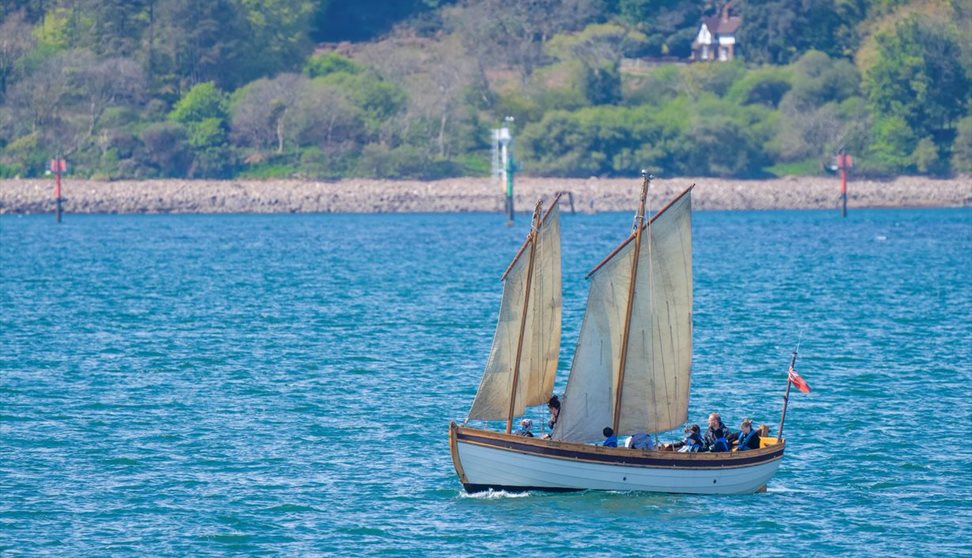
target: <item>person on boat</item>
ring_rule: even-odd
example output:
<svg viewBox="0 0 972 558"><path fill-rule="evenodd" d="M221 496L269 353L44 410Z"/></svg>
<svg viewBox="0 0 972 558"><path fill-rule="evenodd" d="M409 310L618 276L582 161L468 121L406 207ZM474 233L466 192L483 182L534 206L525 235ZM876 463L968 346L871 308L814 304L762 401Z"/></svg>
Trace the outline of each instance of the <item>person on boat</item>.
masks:
<svg viewBox="0 0 972 558"><path fill-rule="evenodd" d="M739 436L739 432L734 432L730 430L730 434L727 437L727 442L730 448L733 448L738 440Z"/></svg>
<svg viewBox="0 0 972 558"><path fill-rule="evenodd" d="M531 431L532 425L532 419L523 419L520 423L520 427L514 434L518 436L529 437L534 437Z"/></svg>
<svg viewBox="0 0 972 558"><path fill-rule="evenodd" d="M548 423L549 429L552 431L559 417L561 407L561 403L557 395L552 395L548 403L548 408L550 416Z"/></svg>
<svg viewBox="0 0 972 558"><path fill-rule="evenodd" d="M700 428L698 424L692 424L684 430L685 436L682 441L677 442L673 445L673 449L683 453L693 453L701 451L703 447L703 443L700 431Z"/></svg>
<svg viewBox="0 0 972 558"><path fill-rule="evenodd" d="M684 429L685 436L682 440L671 443L664 444L658 447L659 450L666 451L677 451L683 453L693 453L701 451L703 447L702 437L700 433L700 428L698 424L692 424Z"/></svg>
<svg viewBox="0 0 972 558"><path fill-rule="evenodd" d="M540 437L544 439L549 439L552 437L552 433L559 417L561 407L561 403L557 395L552 395L548 402L548 409L550 416L548 424L550 432L544 434Z"/></svg>
<svg viewBox="0 0 972 558"><path fill-rule="evenodd" d="M760 436L759 431L752 428L752 420L746 417L742 422L740 427L741 429L738 435L738 440L737 451L744 451L754 449L758 449L760 446Z"/></svg>
<svg viewBox="0 0 972 558"><path fill-rule="evenodd" d="M703 451L716 452L725 452L730 451L728 439L730 432L721 419L719 413L713 412L708 416L708 424L709 428L703 437Z"/></svg>
<svg viewBox="0 0 972 558"><path fill-rule="evenodd" d="M632 449L651 450L655 448L654 442L649 434L641 432L642 433L636 433L631 436L626 443L626 447Z"/></svg>
<svg viewBox="0 0 972 558"><path fill-rule="evenodd" d="M602 432L606 438L602 445L606 447L617 447L618 442L617 437L611 427L605 427Z"/></svg>

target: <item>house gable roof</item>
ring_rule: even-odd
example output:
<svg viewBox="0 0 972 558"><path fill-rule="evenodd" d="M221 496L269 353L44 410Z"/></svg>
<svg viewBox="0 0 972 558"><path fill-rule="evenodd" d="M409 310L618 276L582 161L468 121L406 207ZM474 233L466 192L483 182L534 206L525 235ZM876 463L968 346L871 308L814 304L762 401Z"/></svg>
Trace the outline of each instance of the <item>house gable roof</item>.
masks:
<svg viewBox="0 0 972 558"><path fill-rule="evenodd" d="M728 17L718 16L702 18L702 23L708 28L713 35L726 35L733 34L740 26L742 22L742 18L738 16L730 16Z"/></svg>

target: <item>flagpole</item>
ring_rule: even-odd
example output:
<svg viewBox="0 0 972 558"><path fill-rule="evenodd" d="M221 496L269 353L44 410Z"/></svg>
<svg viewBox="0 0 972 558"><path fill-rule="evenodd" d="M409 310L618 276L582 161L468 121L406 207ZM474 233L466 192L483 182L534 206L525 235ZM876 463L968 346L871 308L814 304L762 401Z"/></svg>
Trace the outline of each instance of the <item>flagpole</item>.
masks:
<svg viewBox="0 0 972 558"><path fill-rule="evenodd" d="M783 437L783 430L787 408L789 395L792 383L790 379L790 372L794 367L798 351L794 350L791 356L791 359L787 374L787 385L783 400L784 399L780 423L777 436L778 441L782 441Z"/></svg>

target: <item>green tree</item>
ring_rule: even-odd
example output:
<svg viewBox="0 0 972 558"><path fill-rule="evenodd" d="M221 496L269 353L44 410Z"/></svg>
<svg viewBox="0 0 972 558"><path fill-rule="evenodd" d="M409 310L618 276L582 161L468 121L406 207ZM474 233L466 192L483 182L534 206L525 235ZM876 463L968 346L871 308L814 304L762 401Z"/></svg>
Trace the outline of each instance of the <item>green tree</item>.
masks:
<svg viewBox="0 0 972 558"><path fill-rule="evenodd" d="M227 142L228 120L227 105L228 97L211 82L205 82L197 85L188 91L184 97L178 101L169 115L169 120L183 125L187 133L187 142L192 151L193 161L188 171L189 176L208 177L229 177L236 164L235 152Z"/></svg>
<svg viewBox="0 0 972 558"><path fill-rule="evenodd" d="M672 64L666 64L652 69L646 76L625 76L624 83L625 87L624 91L626 104L632 105L651 104L660 105L678 96L682 90L682 75L679 66Z"/></svg>
<svg viewBox="0 0 972 558"><path fill-rule="evenodd" d="M38 148L51 157L58 154L72 158L78 170L92 171L106 146L105 138L112 136L110 127L104 128L102 118L106 111L116 111L139 104L144 97L145 83L141 69L133 61L123 58L98 58L88 50L69 50L49 56L35 72L14 84L9 91L3 106L4 118L0 119L0 144L26 135L33 135Z"/></svg>
<svg viewBox="0 0 972 558"><path fill-rule="evenodd" d="M602 7L598 0L548 0L533 2L508 2L504 0L480 0L467 3L450 13L449 22L450 28L460 34L468 51L474 54L484 67L505 66L514 68L519 72L522 82L526 83L535 70L549 60L544 45L559 32L570 32L580 29L587 23L597 19Z"/></svg>
<svg viewBox="0 0 972 558"><path fill-rule="evenodd" d="M548 51L561 60L577 67L574 79L579 86L580 92L591 104L612 104L621 100L622 95L621 86L620 63L624 52L629 49L628 45L643 42L646 38L640 33L630 32L622 27L614 24L592 24L578 33L557 35L549 42Z"/></svg>
<svg viewBox="0 0 972 558"><path fill-rule="evenodd" d="M789 95L796 104L802 107L818 107L826 103L834 101L838 102L858 94L860 89L860 78L856 69L849 61L842 59L833 59L823 52L810 49L791 65L792 87Z"/></svg>
<svg viewBox="0 0 972 558"><path fill-rule="evenodd" d="M953 145L951 161L952 171L958 173L972 173L972 116L967 116L958 121L956 138Z"/></svg>
<svg viewBox="0 0 972 558"><path fill-rule="evenodd" d="M856 47L856 35L850 31L865 15L856 2L845 0L746 0L739 6L743 23L738 32L738 44L747 61L753 63L785 64L798 57L807 50L816 49L835 56L848 56Z"/></svg>
<svg viewBox="0 0 972 558"><path fill-rule="evenodd" d="M261 79L251 83L234 93L232 105L232 137L235 143L261 150L274 149L277 154L282 154L289 143L293 147L293 130L287 126L288 120L287 113L294 108L299 92L309 79L299 74L282 74L272 79Z"/></svg>
<svg viewBox="0 0 972 558"><path fill-rule="evenodd" d="M844 101L855 97L859 92L859 78L855 67L846 60L830 58L825 52L810 50L788 67L792 88L782 98L779 105L780 127L773 146L776 155L781 162L808 162L812 167L831 158L835 150L845 146L845 142L857 126L867 119L867 113L858 111L859 104L851 103L844 105Z"/></svg>
<svg viewBox="0 0 972 558"><path fill-rule="evenodd" d="M736 81L742 78L746 72L745 66L740 61L736 61L711 64L692 64L682 70L681 75L680 92L696 99L706 94L712 94L720 97L726 95Z"/></svg>
<svg viewBox="0 0 972 558"><path fill-rule="evenodd" d="M761 104L774 108L778 106L783 97L791 88L791 71L772 66L766 66L749 71L739 80L732 85L726 95L727 99L740 104Z"/></svg>
<svg viewBox="0 0 972 558"><path fill-rule="evenodd" d="M351 74L357 74L363 69L349 58L333 52L329 52L313 56L308 59L303 68L303 72L309 77L314 78L340 72Z"/></svg>
<svg viewBox="0 0 972 558"><path fill-rule="evenodd" d="M6 16L0 14L0 55L0 103L2 101L8 85L24 71L24 56L35 46L30 24L25 19L23 12L15 12Z"/></svg>
<svg viewBox="0 0 972 558"><path fill-rule="evenodd" d="M940 173L942 170L942 162L938 148L930 136L921 139L917 144L912 155L918 172L923 173Z"/></svg>
<svg viewBox="0 0 972 558"><path fill-rule="evenodd" d="M173 177L186 176L193 158L188 146L186 129L182 125L171 122L162 122L149 125L140 134L140 140L144 148L137 157L143 165L152 169L155 175L165 177Z"/></svg>
<svg viewBox="0 0 972 558"><path fill-rule="evenodd" d="M296 70L302 60L310 53L313 46L310 37L315 4L309 0L235 0L246 22L246 38L244 48L246 62L241 73L241 81L247 81L266 75L272 75L283 70Z"/></svg>
<svg viewBox="0 0 972 558"><path fill-rule="evenodd" d="M914 170L914 152L919 140L913 130L903 118L896 116L890 116L878 119L874 126L873 138L868 146L862 165L864 170L880 174L898 174Z"/></svg>
<svg viewBox="0 0 972 558"><path fill-rule="evenodd" d="M590 107L571 112L553 110L539 122L528 125L520 136L520 148L531 172L557 176L630 175L645 167L662 174L741 176L757 176L768 162L763 146L771 138L774 131L768 109L761 107L740 108L709 94L697 101L681 96L659 107Z"/></svg>
<svg viewBox="0 0 972 558"><path fill-rule="evenodd" d="M700 19L706 7L714 9L711 1L701 2L694 0L618 0L618 10L621 20L634 26L646 36L646 40L640 44L640 48L632 53L638 56L671 56L686 58L691 54L691 44L697 33Z"/></svg>
<svg viewBox="0 0 972 558"><path fill-rule="evenodd" d="M78 25L73 19L72 11L66 8L58 7L45 12L44 16L33 29L33 33L37 48L36 57L43 59L71 48L75 34L74 30Z"/></svg>
<svg viewBox="0 0 972 558"><path fill-rule="evenodd" d="M377 132L383 123L402 109L406 100L404 93L398 85L384 80L379 76L370 72L355 74L337 72L313 81L332 86L342 91L360 109L366 125L370 131Z"/></svg>
<svg viewBox="0 0 972 558"><path fill-rule="evenodd" d="M970 81L961 63L961 53L954 29L935 24L919 16L912 16L897 25L892 31L878 34L875 39L879 52L872 66L865 69L863 87L874 112L886 118L897 118L909 126L918 137L934 136L937 132L950 127L966 113L966 105L969 93Z"/></svg>
<svg viewBox="0 0 972 558"><path fill-rule="evenodd" d="M108 56L130 56L139 48L143 34L150 23L150 11L157 0L97 0L85 3L85 14L92 19L92 24L84 37L80 37L82 45L101 55Z"/></svg>
<svg viewBox="0 0 972 558"><path fill-rule="evenodd" d="M145 46L149 71L154 79L153 90L161 97L172 103L195 84L211 81L226 89L231 89L247 81L250 76L255 77L248 66L250 61L245 50L248 33L244 15L231 0L212 0L204 2L193 0L158 0L149 13L150 23L145 35Z"/></svg>
<svg viewBox="0 0 972 558"><path fill-rule="evenodd" d="M685 131L679 133L682 153L672 163L673 170L681 174L694 175L738 176L758 176L769 162L764 145L768 143L776 131L770 109L759 105L740 107L728 101L710 95L700 98L698 102L681 109L690 114Z"/></svg>
<svg viewBox="0 0 972 558"><path fill-rule="evenodd" d="M210 148L218 148L222 146L226 143L226 137L225 120L218 118L206 118L192 123L188 140L189 145L195 149L200 150Z"/></svg>
<svg viewBox="0 0 972 558"><path fill-rule="evenodd" d="M336 153L343 155L356 150L360 144L365 142L367 137L362 111L351 97L351 91L328 81L323 77L300 84L293 108L284 115L284 125L289 129L294 130L296 141L303 146L317 146L330 156Z"/></svg>
<svg viewBox="0 0 972 558"><path fill-rule="evenodd" d="M214 118L226 120L228 98L212 81L198 84L188 91L175 105L169 116L171 120L184 124L191 124L209 118Z"/></svg>
<svg viewBox="0 0 972 558"><path fill-rule="evenodd" d="M18 137L8 143L0 153L0 174L5 178L9 176L24 176L39 175L44 171L49 155L40 143L40 134L35 132Z"/></svg>
<svg viewBox="0 0 972 558"><path fill-rule="evenodd" d="M5 0L0 6L0 20L10 15L18 12L22 14L28 22L34 23L42 19L46 11L50 9L49 0Z"/></svg>

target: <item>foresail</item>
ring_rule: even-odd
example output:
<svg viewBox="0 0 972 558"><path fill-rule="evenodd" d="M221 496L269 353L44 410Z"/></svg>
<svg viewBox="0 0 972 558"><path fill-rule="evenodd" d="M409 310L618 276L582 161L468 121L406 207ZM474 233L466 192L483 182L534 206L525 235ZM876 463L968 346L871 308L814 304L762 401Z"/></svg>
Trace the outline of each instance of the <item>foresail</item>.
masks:
<svg viewBox="0 0 972 558"><path fill-rule="evenodd" d="M687 420L691 362L692 305L691 200L688 190L659 214L642 234L625 366L618 434L668 431ZM602 428L612 425L624 327L636 242L628 240L592 273L587 308L577 345L560 417L554 433L554 438L569 441L588 441L602 438Z"/></svg>
<svg viewBox="0 0 972 558"><path fill-rule="evenodd" d="M506 274L498 322L492 346L480 386L467 418L479 420L495 420L506 419L509 411L513 373L517 351L531 251L536 250L524 331L516 398L513 415L523 414L526 406L538 405L546 402L552 392L559 356L561 328L561 264L559 208L555 203L541 221L535 245L529 242Z"/></svg>

